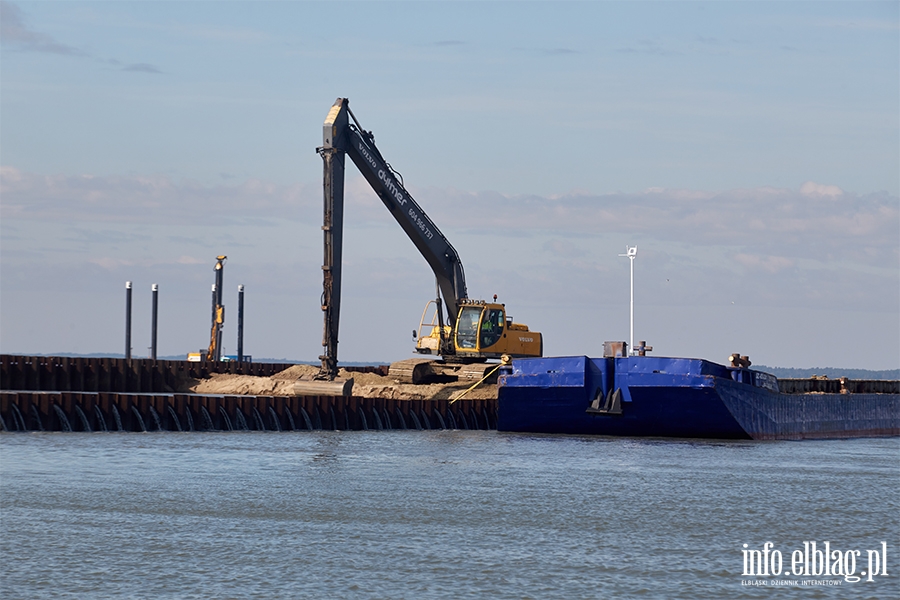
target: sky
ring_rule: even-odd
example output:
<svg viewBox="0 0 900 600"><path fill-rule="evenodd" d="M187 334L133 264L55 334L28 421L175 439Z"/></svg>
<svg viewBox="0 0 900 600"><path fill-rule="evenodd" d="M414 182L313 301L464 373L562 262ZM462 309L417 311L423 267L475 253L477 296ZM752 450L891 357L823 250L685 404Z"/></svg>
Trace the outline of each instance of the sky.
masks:
<svg viewBox="0 0 900 600"><path fill-rule="evenodd" d="M646 340L657 356L690 356L723 362L735 351L769 367L900 368L900 4L893 2L0 2L0 353L124 353L125 281L134 281L133 355L149 355L151 284L160 285L158 355L179 355L205 348L209 340L210 292L216 255L225 254L225 352L236 352L237 285L245 285L245 354L313 362L321 352L322 220L322 123L336 97L344 97L418 202L461 254L471 298L499 297L515 320L543 333L545 355L601 355L604 340L629 340L629 263L625 246L639 246L634 272L635 340ZM424 304L434 296L434 274L353 166L347 170L340 360L386 362L410 357Z"/></svg>

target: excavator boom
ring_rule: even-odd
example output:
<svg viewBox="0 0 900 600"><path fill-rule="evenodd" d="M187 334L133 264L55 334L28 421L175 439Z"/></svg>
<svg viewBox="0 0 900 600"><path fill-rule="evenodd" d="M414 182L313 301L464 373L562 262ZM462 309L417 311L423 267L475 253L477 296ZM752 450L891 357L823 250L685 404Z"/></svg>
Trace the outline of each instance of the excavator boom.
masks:
<svg viewBox="0 0 900 600"><path fill-rule="evenodd" d="M325 123L324 148L332 147L347 154L430 266L436 277L447 310L449 325L454 324L460 301L468 298L463 267L456 250L405 188L400 177L389 165L375 145L373 135L359 126L349 109L349 100L339 97L329 114L329 119L334 118L333 124L329 128L329 120ZM354 123L348 123L347 114L353 119Z"/></svg>
<svg viewBox="0 0 900 600"><path fill-rule="evenodd" d="M323 146L317 149L324 162L324 248L322 309L325 313L322 364L317 379L331 381L337 376L337 338L339 327L345 155L350 158L432 269L437 282L436 321L429 336L419 337L416 350L423 354L436 354L452 358L453 366L443 363L441 374L435 371L436 364L426 365L414 359L393 364L390 369L402 379L416 382L425 380L431 375L482 379L485 366L463 366L505 356L540 356L542 352L542 335L506 318L505 305L468 299L463 266L455 249L405 188L402 178L383 157L375 144L373 134L362 128L351 111L347 98L338 98L330 110L323 127Z"/></svg>
<svg viewBox="0 0 900 600"><path fill-rule="evenodd" d="M433 270L447 313L447 322L452 327L455 323L460 303L467 298L464 270L456 250L404 187L402 179L389 165L375 145L373 135L361 128L349 108L349 99L339 97L330 110L323 127L323 146L318 149L324 161L324 281L322 308L326 313L323 338L322 375L333 379L337 372L337 334L339 330L343 209L344 156L347 154Z"/></svg>

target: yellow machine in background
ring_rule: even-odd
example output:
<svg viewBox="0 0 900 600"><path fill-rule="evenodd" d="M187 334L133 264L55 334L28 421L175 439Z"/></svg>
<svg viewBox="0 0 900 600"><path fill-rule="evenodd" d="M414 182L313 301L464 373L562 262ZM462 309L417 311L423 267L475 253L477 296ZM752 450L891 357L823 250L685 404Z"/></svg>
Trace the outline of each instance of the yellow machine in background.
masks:
<svg viewBox="0 0 900 600"><path fill-rule="evenodd" d="M206 360L211 361L217 361L221 360L222 343L222 328L224 324L223 283L224 264L227 258L225 255L219 255L214 269L216 282L212 287L212 312L210 341L206 355Z"/></svg>

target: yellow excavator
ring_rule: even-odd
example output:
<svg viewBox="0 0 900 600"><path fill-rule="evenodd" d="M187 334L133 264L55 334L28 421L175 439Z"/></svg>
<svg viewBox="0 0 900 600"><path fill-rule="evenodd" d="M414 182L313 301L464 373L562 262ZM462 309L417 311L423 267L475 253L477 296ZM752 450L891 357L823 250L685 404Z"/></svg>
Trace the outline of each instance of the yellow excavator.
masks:
<svg viewBox="0 0 900 600"><path fill-rule="evenodd" d="M542 334L530 330L527 325L516 323L506 312L505 304L497 303L495 295L494 302L466 299L459 300L457 316L452 325L441 325L440 320L440 303L438 299L430 301L423 312L418 331L413 332L417 353L443 356L441 361L414 359L396 362L390 365L390 375L404 382L423 383L454 377L458 380L479 380L495 365L485 363L489 359L499 359L505 355L513 358L542 356ZM432 309L430 322L426 317Z"/></svg>
<svg viewBox="0 0 900 600"><path fill-rule="evenodd" d="M506 355L513 357L542 357L543 345L541 334L513 321L501 303L468 299L463 266L455 249L403 186L403 179L382 156L375 144L373 134L363 129L350 110L348 98L338 98L329 112L323 127L323 146L316 149L324 161L324 283L321 303L325 316L322 363L317 379L322 382L333 382L337 374L337 353L340 301L344 166L346 155L350 158L430 266L436 277L436 298L427 304L418 330L414 332L417 354L437 356L441 359L415 358L390 365L390 375L403 382L420 383L451 378L464 379L480 379L496 365L485 362ZM347 387L333 386L337 393L347 393ZM434 307L431 320L426 322L430 307ZM327 392L326 385L318 391Z"/></svg>

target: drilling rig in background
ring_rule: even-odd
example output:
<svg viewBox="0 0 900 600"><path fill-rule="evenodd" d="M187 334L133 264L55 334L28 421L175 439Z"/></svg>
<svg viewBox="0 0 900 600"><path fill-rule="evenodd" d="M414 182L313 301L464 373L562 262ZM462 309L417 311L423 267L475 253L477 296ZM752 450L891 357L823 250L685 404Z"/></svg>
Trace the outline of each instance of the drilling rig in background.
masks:
<svg viewBox="0 0 900 600"><path fill-rule="evenodd" d="M219 255L214 269L215 273L215 282L212 286L212 319L210 340L206 355L206 361L217 361L221 360L222 345L222 328L224 324L223 285L223 278L224 264L227 258L225 255Z"/></svg>
<svg viewBox="0 0 900 600"><path fill-rule="evenodd" d="M237 355L223 355L223 344L224 308L223 299L224 287L223 283L224 267L227 256L220 254L214 267L215 282L212 286L211 326L209 344L206 349L201 348L199 352L192 352L187 354L187 360L191 362L212 361L225 361L252 362L252 356L243 353L243 346L244 284L238 285L237 334Z"/></svg>

